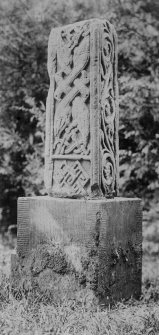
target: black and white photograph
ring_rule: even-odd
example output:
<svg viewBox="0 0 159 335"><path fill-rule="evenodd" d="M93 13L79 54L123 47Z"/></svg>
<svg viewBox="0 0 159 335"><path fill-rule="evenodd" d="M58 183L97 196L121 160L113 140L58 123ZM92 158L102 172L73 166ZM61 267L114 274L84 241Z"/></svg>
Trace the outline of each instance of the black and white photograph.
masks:
<svg viewBox="0 0 159 335"><path fill-rule="evenodd" d="M159 0L0 0L0 335L159 335Z"/></svg>

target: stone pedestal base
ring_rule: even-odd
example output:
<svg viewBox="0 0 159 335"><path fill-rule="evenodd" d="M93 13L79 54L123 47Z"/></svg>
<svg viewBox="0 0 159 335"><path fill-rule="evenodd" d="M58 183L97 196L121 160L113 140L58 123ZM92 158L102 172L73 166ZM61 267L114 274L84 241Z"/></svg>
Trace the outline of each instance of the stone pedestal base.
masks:
<svg viewBox="0 0 159 335"><path fill-rule="evenodd" d="M98 292L102 302L109 303L133 296L137 298L140 296L141 290L142 256L142 218L141 201L138 199L128 199L122 198L95 200L62 199L45 196L43 197L31 197L19 198L18 203L18 224L17 253L19 257L25 257L30 250L46 239L51 239L67 246L73 244L83 246L89 249L96 247L98 259Z"/></svg>

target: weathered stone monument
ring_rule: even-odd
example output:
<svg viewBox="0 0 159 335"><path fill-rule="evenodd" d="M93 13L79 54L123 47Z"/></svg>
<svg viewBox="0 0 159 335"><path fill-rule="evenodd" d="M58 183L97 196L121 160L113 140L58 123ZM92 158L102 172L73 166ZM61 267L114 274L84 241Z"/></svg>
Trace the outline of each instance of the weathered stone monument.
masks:
<svg viewBox="0 0 159 335"><path fill-rule="evenodd" d="M117 72L117 47L116 34L112 25L106 20L92 19L52 30L49 38L48 57L48 71L50 79L50 86L47 99L46 118L45 180L48 196L19 198L18 203L18 230L17 251L18 257L27 257L28 251L37 246L39 242L47 238L60 242L64 246L76 245L91 248L96 247L96 253L98 260L98 292L102 301L108 302L115 301L122 298L139 297L141 292L142 240L142 212L140 199L128 199L118 197L119 166L118 159L118 95Z"/></svg>
<svg viewBox="0 0 159 335"><path fill-rule="evenodd" d="M49 41L48 60L48 70L50 78L50 86L47 103L46 138L46 150L45 181L49 194L56 195L62 197L84 197L101 196L112 197L117 194L118 190L118 100L116 35L112 25L105 21L91 20L52 30Z"/></svg>

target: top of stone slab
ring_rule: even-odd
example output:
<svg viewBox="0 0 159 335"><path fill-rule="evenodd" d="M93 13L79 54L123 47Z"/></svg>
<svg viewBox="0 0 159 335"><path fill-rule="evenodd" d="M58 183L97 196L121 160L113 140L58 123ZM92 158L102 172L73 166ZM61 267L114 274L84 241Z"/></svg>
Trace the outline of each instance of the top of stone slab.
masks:
<svg viewBox="0 0 159 335"><path fill-rule="evenodd" d="M85 202L86 200L84 199L72 199L64 198L66 199L60 198L53 199L55 198L48 196L32 196L30 197L19 197L18 200L21 201L33 201L31 200L40 201L54 201L54 200L62 203L64 199L67 202L74 202L78 201L81 202ZM137 202L142 200L139 198L132 198L118 197L114 197L116 198L109 199L105 199L103 198L99 199L95 198L94 200L92 199L87 199L87 201L91 202L102 203L108 202L109 203L116 202L120 203L121 202Z"/></svg>
<svg viewBox="0 0 159 335"><path fill-rule="evenodd" d="M74 22L76 23L72 23L62 26L60 26L52 28L53 30L55 29L60 30L64 28L75 26L77 26L81 25L81 26L88 22L89 23L94 24L92 23L97 24L97 23L102 24L108 22L108 24L112 26L113 28L113 26L108 20L104 19L97 18L93 18L91 19L85 20Z"/></svg>

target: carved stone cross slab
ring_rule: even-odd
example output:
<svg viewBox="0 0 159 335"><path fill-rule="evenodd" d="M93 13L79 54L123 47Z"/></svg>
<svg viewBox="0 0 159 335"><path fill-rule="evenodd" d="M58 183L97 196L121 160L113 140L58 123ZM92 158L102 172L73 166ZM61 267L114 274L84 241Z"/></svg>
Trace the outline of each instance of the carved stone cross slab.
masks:
<svg viewBox="0 0 159 335"><path fill-rule="evenodd" d="M50 86L47 99L46 124L45 173L45 185L50 196L22 197L18 198L18 216L17 255L12 255L12 277L15 283L15 288L20 278L20 284L28 280L34 284L35 273L34 268L38 268L36 276L37 290L43 286L42 282L47 270L51 271L52 275L47 278L48 287L53 287L53 280L58 274L50 262L39 271L39 265L43 263L44 252L40 254L38 250L46 250L50 258L50 245L59 247L66 257L66 264L70 252L70 260L76 258L81 268L80 273L84 273L86 278L90 277L91 263L95 277L95 281L91 281L88 286L93 283L93 290L100 304L109 306L115 302L132 297L139 298L141 294L142 280L142 214L141 199L129 199L118 197L118 143L118 100L116 35L113 27L108 21L94 19L59 28L53 29L50 34L48 52L48 69L50 80ZM89 256L87 271L82 264L82 251ZM38 253L37 266L31 261ZM29 273L32 277L25 278L30 263ZM72 262L73 275L76 268ZM59 262L58 257L56 252L57 263Z"/></svg>
<svg viewBox="0 0 159 335"><path fill-rule="evenodd" d="M52 30L49 38L48 55L48 71L50 79L50 86L47 99L46 120L45 174L45 183L48 193L56 196L65 197L97 197L101 196L110 197L116 196L118 192L118 97L116 35L113 27L108 21L104 20L92 19Z"/></svg>

